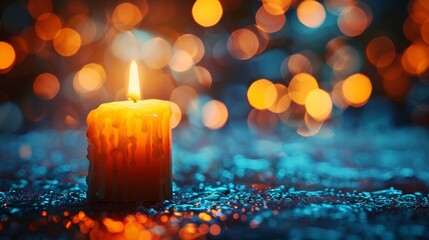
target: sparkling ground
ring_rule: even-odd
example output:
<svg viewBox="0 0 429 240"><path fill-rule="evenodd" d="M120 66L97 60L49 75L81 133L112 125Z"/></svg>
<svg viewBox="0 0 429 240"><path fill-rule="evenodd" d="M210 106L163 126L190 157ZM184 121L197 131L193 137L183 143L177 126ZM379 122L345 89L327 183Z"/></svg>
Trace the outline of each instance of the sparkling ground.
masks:
<svg viewBox="0 0 429 240"><path fill-rule="evenodd" d="M417 239L429 237L429 133L428 129L414 128L378 129L370 128L347 130L324 130L316 137L304 138L286 129L281 129L270 135L255 134L239 127L230 127L222 131L210 132L183 128L174 131L173 153L174 199L148 206L142 203L132 204L90 204L86 202L86 178L88 163L86 159L86 139L83 130L70 130L63 132L51 130L34 131L23 135L0 135L0 239L169 239L173 238L188 239L305 239L376 238L391 239L398 238Z"/></svg>

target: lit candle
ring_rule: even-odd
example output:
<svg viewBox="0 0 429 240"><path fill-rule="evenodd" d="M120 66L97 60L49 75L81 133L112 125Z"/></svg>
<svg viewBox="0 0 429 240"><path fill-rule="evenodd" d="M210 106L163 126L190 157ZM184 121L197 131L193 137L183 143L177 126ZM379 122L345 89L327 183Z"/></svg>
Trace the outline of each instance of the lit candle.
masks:
<svg viewBox="0 0 429 240"><path fill-rule="evenodd" d="M88 149L89 171L87 179L88 189L87 195L90 201L126 202L136 201L158 202L172 197L171 169L171 128L170 123L171 111L169 102L155 99L145 100L140 100L140 90L137 65L133 60L130 70L128 95L131 101L124 101L101 104L97 109L91 111L87 118L87 135L89 144Z"/></svg>

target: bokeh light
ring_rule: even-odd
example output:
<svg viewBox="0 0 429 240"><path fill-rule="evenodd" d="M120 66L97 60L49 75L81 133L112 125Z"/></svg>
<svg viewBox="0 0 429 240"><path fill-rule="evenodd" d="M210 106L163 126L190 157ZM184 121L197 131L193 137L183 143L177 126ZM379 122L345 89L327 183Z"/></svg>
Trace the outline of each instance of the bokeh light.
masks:
<svg viewBox="0 0 429 240"><path fill-rule="evenodd" d="M56 76L50 73L43 73L39 75L38 75L34 81L33 84L33 90L35 94L36 95L43 100L50 100L54 98L58 93L60 86L59 82Z"/></svg>
<svg viewBox="0 0 429 240"><path fill-rule="evenodd" d="M230 36L228 43L228 49L231 55L235 58L240 60L244 60L252 58L257 52L259 47L259 43L258 39L255 34L251 31L245 28L239 29L233 32Z"/></svg>
<svg viewBox="0 0 429 240"><path fill-rule="evenodd" d="M198 63L203 57L205 52L205 49L203 44L201 40L196 36L192 34L184 34L177 38L174 44L174 48L178 51L184 51L188 53L192 58L194 64Z"/></svg>
<svg viewBox="0 0 429 240"><path fill-rule="evenodd" d="M285 13L289 8L292 2L292 0L262 0L263 6L265 10L269 13L273 15L281 15Z"/></svg>
<svg viewBox="0 0 429 240"><path fill-rule="evenodd" d="M194 4L192 8L192 15L195 21L200 25L204 27L209 27L213 26L218 23L221 18L223 13L223 9L221 3L217 0L197 0Z"/></svg>
<svg viewBox="0 0 429 240"><path fill-rule="evenodd" d="M121 30L130 30L134 28L142 21L143 17L142 13L141 13L139 8L133 4L128 2L127 2L117 5L112 14L112 19L113 25L117 28Z"/></svg>
<svg viewBox="0 0 429 240"><path fill-rule="evenodd" d="M11 67L15 60L16 56L14 48L8 43L6 42L0 41L0 70L3 70L8 68Z"/></svg>
<svg viewBox="0 0 429 240"><path fill-rule="evenodd" d="M266 109L272 106L275 102L277 98L277 90L274 84L270 81L266 79L259 79L251 84L247 92L247 97L250 104L252 106L257 109Z"/></svg>
<svg viewBox="0 0 429 240"><path fill-rule="evenodd" d="M27 9L30 15L35 19L37 19L43 14L52 12L53 8L53 5L51 0L29 0L27 4Z"/></svg>
<svg viewBox="0 0 429 240"><path fill-rule="evenodd" d="M308 94L314 89L318 89L318 85L317 81L314 77L309 74L305 73L299 73L293 77L289 84L289 95L292 100L296 103L300 105L304 105Z"/></svg>
<svg viewBox="0 0 429 240"><path fill-rule="evenodd" d="M402 58L402 64L405 70L409 73L414 75L418 75L421 74L427 70L429 66L429 46L424 43L424 42L420 40L421 41L416 41L411 44L404 52Z"/></svg>
<svg viewBox="0 0 429 240"><path fill-rule="evenodd" d="M308 114L313 118L318 121L322 121L326 120L330 116L332 109L332 101L330 95L325 91L321 89L313 89L308 95L305 101L305 107Z"/></svg>
<svg viewBox="0 0 429 240"><path fill-rule="evenodd" d="M387 37L383 36L382 36L372 39L371 41L368 45L366 50L366 54L370 62L377 67L382 68L387 66L392 63L395 58L396 54L396 49L394 44L392 40Z"/></svg>
<svg viewBox="0 0 429 240"><path fill-rule="evenodd" d="M159 37L155 37L144 43L143 48L142 46L143 60L149 67L156 69L159 69L164 67L168 65L172 57L172 49L169 43L164 39Z"/></svg>
<svg viewBox="0 0 429 240"><path fill-rule="evenodd" d="M172 102L170 102L172 112L171 121L171 126L173 129L177 127L181 121L182 117L182 115L181 111L179 107L176 103Z"/></svg>
<svg viewBox="0 0 429 240"><path fill-rule="evenodd" d="M224 103L221 102L217 100L211 100L204 105L202 109L202 116L203 124L208 128L213 129L217 129L222 128L225 124L228 118L228 111Z"/></svg>
<svg viewBox="0 0 429 240"><path fill-rule="evenodd" d="M261 6L256 13L255 18L255 19L257 26L265 32L270 33L278 32L282 29L286 22L286 18L284 14L277 15L273 15L266 11L266 9L262 6Z"/></svg>
<svg viewBox="0 0 429 240"><path fill-rule="evenodd" d="M57 53L63 56L71 56L73 55L80 49L81 45L81 39L79 34L74 30L70 28L64 28L57 32L53 42L54 46L54 47Z"/></svg>
<svg viewBox="0 0 429 240"><path fill-rule="evenodd" d="M372 85L370 79L366 76L360 73L357 73L345 79L342 85L343 94L347 103L355 107L359 107L364 105L369 99L372 91Z"/></svg>
<svg viewBox="0 0 429 240"><path fill-rule="evenodd" d="M100 89L103 85L105 81L106 77L106 73L104 69L101 65L95 63L92 63L85 65L82 69L77 72L73 80L73 86L75 90L79 93L85 93L94 91Z"/></svg>
<svg viewBox="0 0 429 240"><path fill-rule="evenodd" d="M40 15L37 19L35 26L35 29L38 36L42 39L47 41L50 40L54 39L57 33L62 27L62 22L60 18L56 15L51 13L47 13Z"/></svg>
<svg viewBox="0 0 429 240"><path fill-rule="evenodd" d="M195 90L191 87L189 86L183 85L174 89L170 96L170 101L176 103L178 106L182 114L187 114L192 111L194 110L191 105L192 102L197 98L197 94Z"/></svg>
<svg viewBox="0 0 429 240"><path fill-rule="evenodd" d="M324 8L322 4L317 1L311 0L303 0L299 5L297 9L297 16L300 22L306 26L310 28L316 28L323 24L323 21L324 23L326 17L326 13Z"/></svg>
<svg viewBox="0 0 429 240"><path fill-rule="evenodd" d="M353 5L344 9L338 19L338 26L341 32L350 37L355 37L363 33L372 21L372 14L367 7L365 10L358 5Z"/></svg>
<svg viewBox="0 0 429 240"><path fill-rule="evenodd" d="M275 87L277 92L277 96L275 101L272 106L268 107L269 110L274 113L281 113L287 111L291 103L291 100L289 96L287 87L282 84L276 83L278 84L274 84Z"/></svg>

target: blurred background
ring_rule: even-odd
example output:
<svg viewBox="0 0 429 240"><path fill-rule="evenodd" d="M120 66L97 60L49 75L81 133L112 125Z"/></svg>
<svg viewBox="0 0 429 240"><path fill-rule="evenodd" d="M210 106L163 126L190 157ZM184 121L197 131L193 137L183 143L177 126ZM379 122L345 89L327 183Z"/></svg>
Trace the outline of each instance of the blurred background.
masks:
<svg viewBox="0 0 429 240"><path fill-rule="evenodd" d="M194 129L218 129L231 127L237 124L247 126L253 131L267 135L279 128L293 129L299 135L310 136L336 128L364 126L385 128L408 125L429 126L429 2L425 0L401 1L380 0L376 1L342 0L264 0L260 1L230 0L132 0L128 1L74 0L2 0L0 6L0 131L21 134L33 129L53 128L59 130L79 128L83 127L88 112L104 102L127 100L128 71L130 62L134 59L138 61L143 98L158 98L173 101L173 127L185 126Z"/></svg>

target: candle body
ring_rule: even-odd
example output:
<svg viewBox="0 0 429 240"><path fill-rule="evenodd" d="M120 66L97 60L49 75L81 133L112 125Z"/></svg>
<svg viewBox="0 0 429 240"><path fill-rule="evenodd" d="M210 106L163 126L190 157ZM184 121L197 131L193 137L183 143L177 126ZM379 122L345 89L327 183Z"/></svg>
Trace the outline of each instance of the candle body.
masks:
<svg viewBox="0 0 429 240"><path fill-rule="evenodd" d="M171 167L171 130L170 123L171 111L169 102L151 99L138 101L135 103L131 101L115 102L103 104L96 109L90 112L87 118L87 126L89 171L87 179L88 189L87 195L90 201L127 202L136 201L156 202L172 198Z"/></svg>

